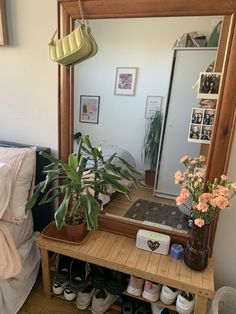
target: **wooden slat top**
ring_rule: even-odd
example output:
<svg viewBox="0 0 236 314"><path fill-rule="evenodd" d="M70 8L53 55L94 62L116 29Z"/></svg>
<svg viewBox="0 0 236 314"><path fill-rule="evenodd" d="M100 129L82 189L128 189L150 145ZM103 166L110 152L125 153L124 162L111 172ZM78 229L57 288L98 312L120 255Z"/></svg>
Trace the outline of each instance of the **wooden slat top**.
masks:
<svg viewBox="0 0 236 314"><path fill-rule="evenodd" d="M207 268L201 272L192 270L187 267L182 260L177 260L173 259L169 256L162 255L155 253L149 252L136 248L135 243L135 239L98 230L99 231L91 231L83 244L71 244L65 243L55 240L48 239L42 236L37 238L36 243L38 247L53 252L69 256L125 273L180 289L201 295L209 298L213 298L214 292L214 279L212 258L210 259Z"/></svg>

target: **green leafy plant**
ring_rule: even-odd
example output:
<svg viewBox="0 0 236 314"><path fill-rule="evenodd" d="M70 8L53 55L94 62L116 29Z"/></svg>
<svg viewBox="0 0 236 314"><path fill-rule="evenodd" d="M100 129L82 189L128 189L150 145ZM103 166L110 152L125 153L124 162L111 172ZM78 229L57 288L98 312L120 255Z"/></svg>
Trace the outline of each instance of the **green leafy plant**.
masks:
<svg viewBox="0 0 236 314"><path fill-rule="evenodd" d="M70 154L67 163L44 152L39 153L52 162L43 168L46 175L46 179L37 185L31 198L26 205L26 211L30 210L37 201L42 192L44 195L39 204L51 202L59 197L59 206L56 210L54 215L56 226L60 230L66 218L72 224L79 224L84 218L88 229L98 229L98 216L100 205L99 194L109 194L109 188L124 194L129 198L129 189L121 183L122 178L133 182L136 186L136 175L140 173L132 166L123 159L114 154L107 159L104 159L101 149L92 146L88 135L83 135L79 142L77 154ZM119 167L114 161L118 159Z"/></svg>
<svg viewBox="0 0 236 314"><path fill-rule="evenodd" d="M162 111L157 110L153 116L149 119L144 139L144 141L142 153L142 158L145 164L149 166L151 171L155 171L157 165L157 161L159 150L161 138L162 124L163 116L161 112Z"/></svg>

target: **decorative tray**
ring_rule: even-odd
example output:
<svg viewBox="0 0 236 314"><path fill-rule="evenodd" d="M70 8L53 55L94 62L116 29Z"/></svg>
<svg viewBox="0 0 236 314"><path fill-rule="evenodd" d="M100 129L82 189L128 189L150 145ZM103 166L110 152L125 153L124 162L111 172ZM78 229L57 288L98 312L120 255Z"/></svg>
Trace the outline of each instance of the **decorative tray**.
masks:
<svg viewBox="0 0 236 314"><path fill-rule="evenodd" d="M88 236L89 232L87 229L85 230L84 235L82 240L78 242L74 241L70 241L68 238L65 228L62 225L62 229L59 231L56 227L55 223L54 221L45 227L45 228L42 232L42 236L49 239L56 240L67 243L76 245L81 244L85 241Z"/></svg>

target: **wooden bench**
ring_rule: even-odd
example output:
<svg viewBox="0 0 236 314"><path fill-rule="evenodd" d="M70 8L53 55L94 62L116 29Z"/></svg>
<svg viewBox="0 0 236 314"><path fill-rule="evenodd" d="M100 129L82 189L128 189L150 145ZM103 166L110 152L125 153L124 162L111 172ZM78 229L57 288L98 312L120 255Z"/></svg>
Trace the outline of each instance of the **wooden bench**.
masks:
<svg viewBox="0 0 236 314"><path fill-rule="evenodd" d="M195 310L194 314L203 314L207 313L207 304L209 299L213 298L214 292L214 283L213 264L212 259L209 259L208 267L204 271L200 272L191 270L184 264L183 260L174 260L168 254L167 256L149 252L136 248L135 243L135 239L130 238L103 231L91 231L83 244L71 244L45 238L42 235L36 239L36 243L41 252L42 262L43 287L46 295L51 296L50 268L49 261L49 251L61 254L102 266L125 273L173 287L185 291L191 292L197 295ZM176 306L167 306L158 301L157 303L167 308L174 310Z"/></svg>

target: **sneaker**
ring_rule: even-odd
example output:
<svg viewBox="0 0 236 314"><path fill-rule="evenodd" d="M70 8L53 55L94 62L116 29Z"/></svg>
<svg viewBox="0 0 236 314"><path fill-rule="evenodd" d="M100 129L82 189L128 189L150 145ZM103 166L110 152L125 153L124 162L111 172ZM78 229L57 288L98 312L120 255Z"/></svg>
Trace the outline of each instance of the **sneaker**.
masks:
<svg viewBox="0 0 236 314"><path fill-rule="evenodd" d="M72 258L59 254L58 254L56 258L56 271L52 284L52 288L53 292L55 295L59 295L63 293L65 287L69 284L70 272L70 267L72 259Z"/></svg>
<svg viewBox="0 0 236 314"><path fill-rule="evenodd" d="M68 286L68 288L67 286L64 290L64 297L66 301L70 302L75 300L77 296L78 291L77 293L77 291L73 289Z"/></svg>
<svg viewBox="0 0 236 314"><path fill-rule="evenodd" d="M56 258L56 266L55 281L62 283L68 281L69 281L70 275L70 270L72 259L71 257L66 256L59 254L58 254Z"/></svg>
<svg viewBox="0 0 236 314"><path fill-rule="evenodd" d="M162 302L167 305L170 305L174 303L176 299L179 292L177 289L166 286L162 286L161 295L160 293L160 298L161 302Z"/></svg>
<svg viewBox="0 0 236 314"><path fill-rule="evenodd" d="M178 295L176 303L176 309L179 314L190 314L193 312L195 304L195 297L193 294L182 291Z"/></svg>
<svg viewBox="0 0 236 314"><path fill-rule="evenodd" d="M161 314L164 310L165 308L157 304L153 303L151 303L151 308L152 314Z"/></svg>
<svg viewBox="0 0 236 314"><path fill-rule="evenodd" d="M64 291L65 287L69 284L69 281L63 282L62 283L58 282L55 278L52 283L52 289L54 294L57 295L61 295Z"/></svg>
<svg viewBox="0 0 236 314"><path fill-rule="evenodd" d="M85 289L79 292L78 292L76 300L76 305L80 310L84 310L87 309L90 304L92 300L93 295L95 291L95 287L94 289L90 282L85 288Z"/></svg>
<svg viewBox="0 0 236 314"><path fill-rule="evenodd" d="M107 271L107 275L108 279L107 280L107 284L106 288L109 293L113 295L121 295L124 290L126 285L125 282L125 276L121 272L113 270L108 269Z"/></svg>
<svg viewBox="0 0 236 314"><path fill-rule="evenodd" d="M95 291L95 292L92 299L92 303L91 310L93 314L102 314L106 312L111 306L119 297L118 295L113 295L108 292L104 289L99 289Z"/></svg>
<svg viewBox="0 0 236 314"><path fill-rule="evenodd" d="M127 291L128 293L133 295L136 296L141 296L143 288L144 283L144 279L138 278L134 276L130 276L129 285L128 283Z"/></svg>
<svg viewBox="0 0 236 314"><path fill-rule="evenodd" d="M73 259L70 269L70 281L69 288L73 291L82 291L87 285L90 278L90 269L89 264L83 261L75 259Z"/></svg>
<svg viewBox="0 0 236 314"><path fill-rule="evenodd" d="M142 297L152 302L154 302L158 300L160 295L161 287L161 285L157 283L154 283L150 281L146 280L144 285L144 289L142 295Z"/></svg>

